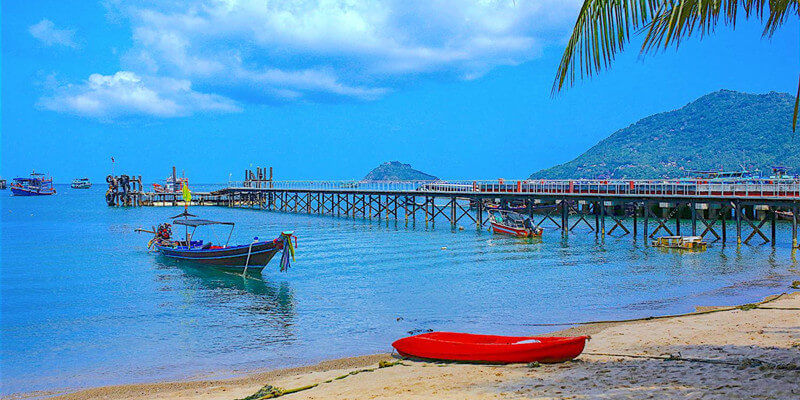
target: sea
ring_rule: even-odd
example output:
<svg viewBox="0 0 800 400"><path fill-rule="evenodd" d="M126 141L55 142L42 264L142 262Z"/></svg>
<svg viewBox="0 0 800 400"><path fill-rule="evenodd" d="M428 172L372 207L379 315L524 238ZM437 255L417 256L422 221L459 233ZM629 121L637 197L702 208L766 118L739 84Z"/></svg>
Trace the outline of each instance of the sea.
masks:
<svg viewBox="0 0 800 400"><path fill-rule="evenodd" d="M104 205L104 184L82 191L58 184L56 196L13 197L8 190L0 191L0 383L0 396L20 392L66 390L114 384L235 376L247 372L311 364L322 360L392 351L391 342L409 334L435 330L493 334L528 335L564 328L575 322L635 318L693 311L696 306L745 304L788 290L790 282L800 274L787 223L779 222L777 245L736 245L732 223L726 244L711 241L706 252L667 251L650 247L642 239L618 233L600 238L582 224L565 238L556 227L547 227L541 240L496 236L471 224L453 228L443 220L434 224L350 218L219 207L191 207L189 211L203 218L236 222L231 243L249 243L254 237L271 238L291 229L298 237L296 260L287 272L279 272L277 256L259 276L248 277L168 260L146 249L150 234L134 232L136 228L150 228L183 211L181 207L112 208ZM228 237L227 227L205 227L204 240L220 243Z"/></svg>

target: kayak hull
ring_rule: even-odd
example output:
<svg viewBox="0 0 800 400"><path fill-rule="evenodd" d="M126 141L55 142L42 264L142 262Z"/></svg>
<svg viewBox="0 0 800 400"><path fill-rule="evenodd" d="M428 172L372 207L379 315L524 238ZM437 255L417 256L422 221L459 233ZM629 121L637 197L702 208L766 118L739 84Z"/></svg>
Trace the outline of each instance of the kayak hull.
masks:
<svg viewBox="0 0 800 400"><path fill-rule="evenodd" d="M536 362L545 363L554 363L568 361L580 355L584 348L589 336L569 337L526 337L483 335L449 332L433 332L408 337L395 341L392 345L402 357L437 360L500 364Z"/></svg>

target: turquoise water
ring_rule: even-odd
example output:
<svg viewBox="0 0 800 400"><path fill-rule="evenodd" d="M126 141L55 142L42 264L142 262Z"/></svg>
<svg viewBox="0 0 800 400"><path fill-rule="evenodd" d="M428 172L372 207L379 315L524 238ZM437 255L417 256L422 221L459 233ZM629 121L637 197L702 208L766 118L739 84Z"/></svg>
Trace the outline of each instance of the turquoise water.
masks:
<svg viewBox="0 0 800 400"><path fill-rule="evenodd" d="M598 238L586 230L574 232L565 241L556 230L547 230L542 241L528 241L496 236L467 226L465 230L451 230L445 222L433 228L407 224L215 207L194 207L191 211L205 218L237 221L232 242L248 242L254 236L273 237L283 230L294 230L299 237L298 259L288 273L280 273L275 258L257 281L232 274L201 270L162 259L145 249L149 235L133 233L136 227L150 227L180 212L180 208L108 209L102 200L103 188L76 191L60 185L56 196L17 198L0 191L2 215L0 287L2 291L2 393L235 374L257 369L293 366L331 358L391 351L390 342L415 330L426 329L506 334L530 334L553 329L532 324L636 317L690 311L697 305L742 304L783 290L799 274L789 246L789 225L780 224L778 246L724 246L713 242L705 253L666 252L634 243L631 236ZM228 232L220 230L215 235L224 241Z"/></svg>

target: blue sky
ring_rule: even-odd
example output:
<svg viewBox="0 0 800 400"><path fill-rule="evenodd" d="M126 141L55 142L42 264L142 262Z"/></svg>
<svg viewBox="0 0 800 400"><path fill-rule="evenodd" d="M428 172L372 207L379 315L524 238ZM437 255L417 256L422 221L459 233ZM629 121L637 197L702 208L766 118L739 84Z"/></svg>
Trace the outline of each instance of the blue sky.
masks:
<svg viewBox="0 0 800 400"><path fill-rule="evenodd" d="M636 42L619 56L611 69L553 98L550 94L551 82L580 3L575 1L389 2L333 1L272 2L260 0L186 2L181 1L99 1L2 2L2 155L0 175L7 178L38 170L49 172L62 184L82 175L98 180L111 171L110 157L116 158L116 170L142 175L149 182L164 178L174 164L196 182L223 182L250 166L274 166L277 179L358 179L382 161L398 160L443 178L467 179L517 178L575 157L606 136L650 114L678 108L704 94L723 88L748 92L797 91L799 22L793 18L770 40L761 39L761 27L756 20L718 29L711 37L689 39L678 49L640 58Z"/></svg>

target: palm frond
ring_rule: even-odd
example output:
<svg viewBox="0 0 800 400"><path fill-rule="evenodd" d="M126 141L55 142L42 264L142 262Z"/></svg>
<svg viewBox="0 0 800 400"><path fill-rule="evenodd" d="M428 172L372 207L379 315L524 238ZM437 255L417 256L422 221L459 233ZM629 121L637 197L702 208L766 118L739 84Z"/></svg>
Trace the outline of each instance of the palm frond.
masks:
<svg viewBox="0 0 800 400"><path fill-rule="evenodd" d="M616 53L623 50L625 45L630 41L631 33L647 33L640 52L645 53L674 46L678 47L683 39L698 34L702 36L711 33L721 23L735 27L739 11L743 9L745 19L756 18L764 23L763 37L769 37L792 16L800 16L800 0L585 0L582 6L558 68L552 90L554 95L565 87L573 86L578 70L581 78L588 77L609 67Z"/></svg>
<svg viewBox="0 0 800 400"><path fill-rule="evenodd" d="M755 18L764 23L763 37L772 37L776 30L791 16L800 16L800 0L585 0L582 6L556 73L552 89L553 95L573 85L578 71L581 79L591 76L610 66L617 52L621 51L630 40L631 34L646 33L640 52L644 54L673 46L678 47L683 39L698 34L702 37L713 32L720 23L735 28L739 12L744 10L744 19ZM796 103L793 125L795 130L798 115ZM800 86L798 92L798 104L800 104Z"/></svg>

